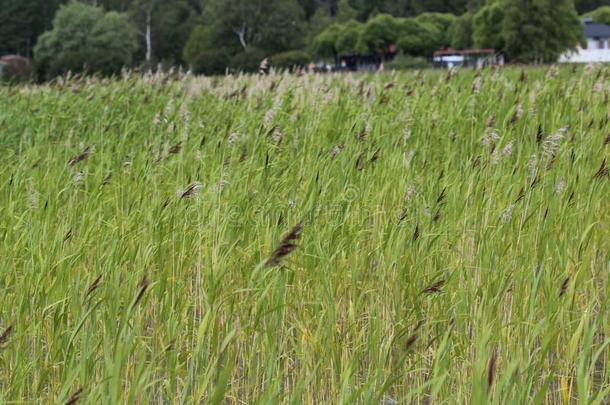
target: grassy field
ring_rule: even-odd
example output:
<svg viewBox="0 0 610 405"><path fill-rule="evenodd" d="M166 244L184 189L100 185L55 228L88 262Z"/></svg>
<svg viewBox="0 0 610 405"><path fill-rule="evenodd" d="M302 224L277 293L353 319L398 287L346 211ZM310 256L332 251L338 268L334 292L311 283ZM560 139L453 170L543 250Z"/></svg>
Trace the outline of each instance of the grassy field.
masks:
<svg viewBox="0 0 610 405"><path fill-rule="evenodd" d="M609 403L610 387L610 180L606 163L610 155L609 68L552 68L358 75L300 76L279 75L206 78L156 76L110 80L73 78L39 86L0 87L0 403L366 404L507 403L530 404Z"/></svg>

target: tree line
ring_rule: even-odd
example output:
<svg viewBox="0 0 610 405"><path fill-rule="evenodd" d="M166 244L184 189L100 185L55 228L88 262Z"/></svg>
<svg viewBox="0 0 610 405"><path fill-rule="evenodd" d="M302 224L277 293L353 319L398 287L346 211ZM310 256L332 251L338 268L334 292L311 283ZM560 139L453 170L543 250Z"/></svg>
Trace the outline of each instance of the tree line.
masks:
<svg viewBox="0 0 610 405"><path fill-rule="evenodd" d="M546 62L554 60L566 49L575 47L582 38L579 15L591 13L599 22L610 22L610 0L79 0L0 0L0 54L17 54L32 58L39 74L44 78L71 71L115 73L123 66L184 65L204 73L221 73L227 68L246 70L256 69L261 59L269 57L273 64L282 67L303 63L314 58L336 59L343 54L383 55L392 44L405 56L428 57L433 50L446 47L461 48L494 48L505 53L511 60L526 62Z"/></svg>

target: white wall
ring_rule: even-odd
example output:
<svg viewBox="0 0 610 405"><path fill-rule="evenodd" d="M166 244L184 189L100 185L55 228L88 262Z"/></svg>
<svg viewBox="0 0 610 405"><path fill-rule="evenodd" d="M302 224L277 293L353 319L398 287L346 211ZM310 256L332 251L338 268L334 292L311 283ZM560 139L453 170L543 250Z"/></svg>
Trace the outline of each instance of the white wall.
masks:
<svg viewBox="0 0 610 405"><path fill-rule="evenodd" d="M592 50L599 49L599 41L597 40L592 39L588 38L587 41L587 49ZM603 39L603 47L604 49L608 48L608 41L607 39Z"/></svg>
<svg viewBox="0 0 610 405"><path fill-rule="evenodd" d="M597 49L598 45L597 41L589 40L590 41L588 49L583 49L579 48L576 52L568 53L561 56L559 62L562 63L583 63L606 62L610 62L610 50L608 47L608 41L604 41L605 49Z"/></svg>

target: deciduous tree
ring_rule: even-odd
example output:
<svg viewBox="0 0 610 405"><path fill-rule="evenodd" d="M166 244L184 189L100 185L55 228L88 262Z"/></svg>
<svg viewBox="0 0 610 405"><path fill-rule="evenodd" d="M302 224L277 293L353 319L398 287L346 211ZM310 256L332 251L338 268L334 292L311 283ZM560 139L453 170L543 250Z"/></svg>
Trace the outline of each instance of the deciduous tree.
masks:
<svg viewBox="0 0 610 405"><path fill-rule="evenodd" d="M132 65L132 56L136 46L134 38L134 28L128 19L128 15L115 12L105 13L102 8L76 2L60 7L53 21L53 28L41 35L34 50L35 62L40 73L45 76L50 77L70 71L77 72L100 72L106 74L117 73L122 67Z"/></svg>

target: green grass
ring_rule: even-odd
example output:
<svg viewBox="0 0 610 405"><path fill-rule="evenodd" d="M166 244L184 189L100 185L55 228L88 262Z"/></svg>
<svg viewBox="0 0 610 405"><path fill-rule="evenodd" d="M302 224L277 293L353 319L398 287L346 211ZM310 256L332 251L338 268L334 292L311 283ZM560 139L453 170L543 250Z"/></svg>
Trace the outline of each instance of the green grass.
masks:
<svg viewBox="0 0 610 405"><path fill-rule="evenodd" d="M72 397L83 403L381 404L442 403L592 404L607 401L610 390L610 180L600 167L609 156L609 68L587 68L474 71L328 76L273 75L220 78L127 77L111 80L77 78L40 86L0 87L0 332L4 332L0 354L0 403L64 403ZM277 266L265 266L284 236L301 222L302 232L286 246Z"/></svg>

